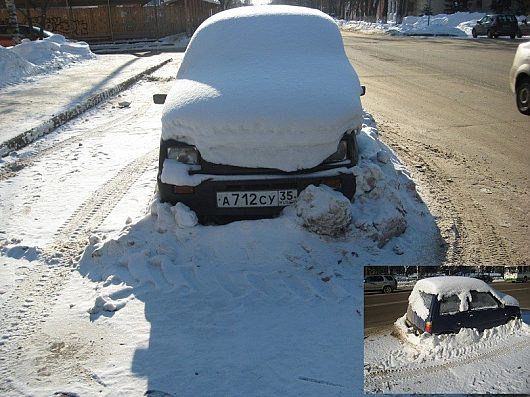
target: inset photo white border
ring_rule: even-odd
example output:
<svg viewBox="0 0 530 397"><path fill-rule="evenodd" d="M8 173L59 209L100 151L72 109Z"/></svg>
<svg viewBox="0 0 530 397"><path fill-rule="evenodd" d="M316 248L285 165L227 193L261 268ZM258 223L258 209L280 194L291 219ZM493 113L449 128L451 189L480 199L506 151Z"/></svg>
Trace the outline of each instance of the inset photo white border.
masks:
<svg viewBox="0 0 530 397"><path fill-rule="evenodd" d="M365 266L364 271L364 394L515 394L528 395L530 391L530 324L530 283L524 283L524 272L530 270L530 266L491 266L485 267L465 266Z"/></svg>

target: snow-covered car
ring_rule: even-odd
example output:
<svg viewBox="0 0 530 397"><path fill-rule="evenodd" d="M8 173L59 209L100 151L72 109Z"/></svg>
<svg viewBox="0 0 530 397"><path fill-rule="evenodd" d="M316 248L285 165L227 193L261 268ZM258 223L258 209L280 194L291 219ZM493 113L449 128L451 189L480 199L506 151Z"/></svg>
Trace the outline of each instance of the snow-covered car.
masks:
<svg viewBox="0 0 530 397"><path fill-rule="evenodd" d="M397 281L395 277L391 275L373 275L365 277L364 282L364 292L376 291L384 293L390 293L397 289Z"/></svg>
<svg viewBox="0 0 530 397"><path fill-rule="evenodd" d="M409 303L406 316L406 325L419 332L432 334L457 333L463 328L473 328L480 331L507 323L510 321L522 317L518 301L514 298L492 288L483 281L473 278L454 276L446 276L423 279L417 282L408 299Z"/></svg>
<svg viewBox="0 0 530 397"><path fill-rule="evenodd" d="M489 38L496 38L500 36L510 36L511 40L515 38L518 32L518 22L515 16L511 14L489 14L491 15L486 15L478 21L472 30L472 36L476 38L481 35L485 35Z"/></svg>
<svg viewBox="0 0 530 397"><path fill-rule="evenodd" d="M38 26L34 26L30 27L26 25L19 25L19 32L21 39L37 40L40 35L40 29ZM12 34L8 31L9 25L0 25L0 46L8 47L12 46L16 44L12 38ZM53 33L43 29L43 38L52 37Z"/></svg>
<svg viewBox="0 0 530 397"><path fill-rule="evenodd" d="M346 57L340 32L334 20L318 10L289 6L255 6L232 9L213 15L199 27L191 39L178 72L176 81L166 98L162 118L158 186L161 201L173 203L182 202L196 212L201 219L225 220L271 216L280 212L282 208L295 202L300 192L310 185L329 185L352 200L356 187L353 171L358 155L356 132L361 128L362 112L360 97L364 92L357 75Z"/></svg>
<svg viewBox="0 0 530 397"><path fill-rule="evenodd" d="M516 99L516 104L519 112L526 115L530 115L530 41L518 46L510 72L510 89L515 93Z"/></svg>

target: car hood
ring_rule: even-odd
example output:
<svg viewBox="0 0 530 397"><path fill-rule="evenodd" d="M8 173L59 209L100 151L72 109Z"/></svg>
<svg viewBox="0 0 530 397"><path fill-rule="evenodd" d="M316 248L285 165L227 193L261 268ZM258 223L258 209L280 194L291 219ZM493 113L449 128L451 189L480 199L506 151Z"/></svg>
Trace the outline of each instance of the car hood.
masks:
<svg viewBox="0 0 530 397"><path fill-rule="evenodd" d="M275 168L286 171L311 168L319 164L336 150L338 142L346 131L360 127L362 115L359 79L346 57L339 31L334 21L319 11L287 6L268 6L264 7L248 7L222 12L207 20L195 33L186 52L175 83L167 98L162 118L162 140L173 139L197 146L205 160L213 163L247 167Z"/></svg>

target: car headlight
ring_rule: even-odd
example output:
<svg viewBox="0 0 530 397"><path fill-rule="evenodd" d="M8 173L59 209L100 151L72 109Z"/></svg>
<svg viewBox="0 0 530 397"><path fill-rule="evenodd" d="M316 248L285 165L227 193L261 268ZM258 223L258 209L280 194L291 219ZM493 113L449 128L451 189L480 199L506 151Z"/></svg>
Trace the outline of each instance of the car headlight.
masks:
<svg viewBox="0 0 530 397"><path fill-rule="evenodd" d="M192 146L176 146L172 147L167 147L167 158L175 160L182 163L191 165L195 165L199 163L199 153L196 147Z"/></svg>
<svg viewBox="0 0 530 397"><path fill-rule="evenodd" d="M339 162L344 161L348 159L348 148L347 141L345 140L341 140L338 145L337 151L326 159L324 162L325 163Z"/></svg>

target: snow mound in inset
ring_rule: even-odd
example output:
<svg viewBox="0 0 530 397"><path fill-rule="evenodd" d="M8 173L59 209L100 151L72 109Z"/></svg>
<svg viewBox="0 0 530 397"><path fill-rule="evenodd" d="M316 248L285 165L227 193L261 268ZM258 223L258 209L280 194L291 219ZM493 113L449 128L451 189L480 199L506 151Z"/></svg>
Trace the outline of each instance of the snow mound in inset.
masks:
<svg viewBox="0 0 530 397"><path fill-rule="evenodd" d="M336 151L338 142L346 131L360 127L362 112L359 80L345 54L340 33L332 18L319 11L302 7L282 6L257 6L237 8L219 13L210 18L199 27L192 38L177 75L177 79L167 98L162 119L162 140L173 139L197 146L203 158L214 163L248 167L262 167L291 171L315 167Z"/></svg>
<svg viewBox="0 0 530 397"><path fill-rule="evenodd" d="M318 187L311 185L304 189L300 194L295 204L296 214L301 220L304 227L315 233L335 237L342 235L348 230L351 223L352 215L351 204L350 200L340 193L325 185Z"/></svg>
<svg viewBox="0 0 530 397"><path fill-rule="evenodd" d="M525 336L530 336L530 326L519 319L513 320L506 324L487 329L481 332L476 329L462 328L458 334L451 334L433 335L425 333L420 335L416 335L406 326L405 322L406 314L397 320L394 325L394 329L400 337L415 349L408 354L413 354L416 362L431 361L435 359L446 359L464 356L472 352L493 347L506 340L512 335ZM402 353L394 352L394 356L398 355Z"/></svg>

